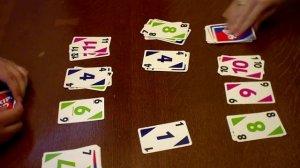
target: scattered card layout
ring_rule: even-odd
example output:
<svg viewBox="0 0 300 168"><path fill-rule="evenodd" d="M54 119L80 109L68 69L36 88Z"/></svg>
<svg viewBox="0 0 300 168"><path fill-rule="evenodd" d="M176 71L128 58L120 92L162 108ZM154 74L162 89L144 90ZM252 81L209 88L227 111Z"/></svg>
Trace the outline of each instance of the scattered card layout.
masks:
<svg viewBox="0 0 300 168"><path fill-rule="evenodd" d="M232 34L230 34L226 25L227 24L213 24L215 25L211 25L205 26L205 31L206 39L207 43L240 43L251 42L256 39L256 36L253 28L248 29L246 32L238 36L236 36Z"/></svg>
<svg viewBox="0 0 300 168"><path fill-rule="evenodd" d="M15 101L11 91L7 90L3 90L5 91L0 91L0 109L3 110L13 109L16 102Z"/></svg>
<svg viewBox="0 0 300 168"><path fill-rule="evenodd" d="M73 67L75 68L71 68L67 69L66 74L64 85L64 87L70 90L85 89L87 89L99 91L105 91L107 87L112 85L112 77L113 73L111 67L90 67L86 68L80 67Z"/></svg>
<svg viewBox="0 0 300 168"><path fill-rule="evenodd" d="M218 73L223 76L234 76L239 77L252 79L261 80L263 79L264 71L264 65L265 63L263 59L262 61L260 55L254 55L236 56L232 56L222 55L217 58L218 64Z"/></svg>
<svg viewBox="0 0 300 168"><path fill-rule="evenodd" d="M144 26L140 33L144 35L145 40L159 40L171 43L173 44L182 45L184 44L191 31L190 27L189 29L190 24L189 23L175 22L170 22L157 19L149 19L147 23Z"/></svg>
<svg viewBox="0 0 300 168"><path fill-rule="evenodd" d="M266 104L275 103L275 100L271 84L269 81L263 81L261 82L235 82L225 83L225 89L227 101L228 104Z"/></svg>
<svg viewBox="0 0 300 168"><path fill-rule="evenodd" d="M285 136L287 134L284 128L276 111L271 111L257 113L247 114L235 115L227 116L227 120L232 138L233 140L238 142L242 142L261 139L279 137Z"/></svg>
<svg viewBox="0 0 300 168"><path fill-rule="evenodd" d="M71 61L75 61L89 59L102 57L109 56L110 54L110 49L109 49L111 41L111 37L74 37L71 44L69 46L69 60Z"/></svg>
<svg viewBox="0 0 300 168"><path fill-rule="evenodd" d="M87 122L92 121L103 120L105 116L104 109L104 100L103 96L98 98L85 99L77 100L63 101L59 103L58 124L66 124L70 123Z"/></svg>
<svg viewBox="0 0 300 168"><path fill-rule="evenodd" d="M53 152L47 152L43 154L42 163L42 168L65 168L69 167L76 168L100 168L102 167L101 158L101 148L97 145L93 145L89 146L76 149L70 150L61 151Z"/></svg>
<svg viewBox="0 0 300 168"><path fill-rule="evenodd" d="M144 55L142 66L146 71L159 71L178 72L186 72L188 71L189 63L190 53L185 51L170 51L150 50L145 50Z"/></svg>
<svg viewBox="0 0 300 168"><path fill-rule="evenodd" d="M161 151L166 150L178 148L192 145L192 141L185 121L181 120L183 121L180 121L164 124L153 126L143 128L139 128L138 131L142 152L145 154Z"/></svg>

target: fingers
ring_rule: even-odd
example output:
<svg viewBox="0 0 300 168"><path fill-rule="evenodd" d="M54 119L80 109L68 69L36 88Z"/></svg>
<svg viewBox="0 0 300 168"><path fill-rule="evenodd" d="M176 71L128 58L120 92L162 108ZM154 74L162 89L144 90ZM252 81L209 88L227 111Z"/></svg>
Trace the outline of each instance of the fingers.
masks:
<svg viewBox="0 0 300 168"><path fill-rule="evenodd" d="M263 3L262 4L256 5L253 10L248 13L248 15L243 17L242 20L238 23L236 23L240 26L236 29L235 33L240 34L244 32L248 29L253 25L254 25L254 24L257 19L267 8L268 7L267 4Z"/></svg>
<svg viewBox="0 0 300 168"><path fill-rule="evenodd" d="M23 125L23 123L22 122L19 122L15 123L6 127L2 128L0 128L0 143L3 143L9 140L10 139L17 133L22 129Z"/></svg>
<svg viewBox="0 0 300 168"><path fill-rule="evenodd" d="M21 117L23 112L23 108L21 103L16 103L14 109L1 111L0 114L0 144L5 142L12 138L17 132L21 130L22 126Z"/></svg>
<svg viewBox="0 0 300 168"><path fill-rule="evenodd" d="M238 35L240 34L240 32L243 33L243 31L241 32L240 25L246 20L247 20L248 15L249 15L256 4L256 0L249 0L241 2L241 1L234 0L231 5L226 11L224 14L225 18L227 19L229 31L233 34Z"/></svg>
<svg viewBox="0 0 300 168"><path fill-rule="evenodd" d="M227 8L223 14L223 18L224 17L227 19L234 17L232 16L237 12L234 12L234 10L236 7L236 2L234 1L232 1L228 8Z"/></svg>
<svg viewBox="0 0 300 168"><path fill-rule="evenodd" d="M3 126L4 126L4 127L20 121L23 113L23 107L21 103L18 102L16 103L14 108L9 110L5 110L0 113L0 127Z"/></svg>
<svg viewBox="0 0 300 168"><path fill-rule="evenodd" d="M5 110L8 109L4 106L0 107L0 112Z"/></svg>
<svg viewBox="0 0 300 168"><path fill-rule="evenodd" d="M235 23L235 22L239 16L239 15L241 12L241 8L237 4L235 0L233 0L229 7L226 10L223 15L223 17L225 17L227 21L228 27L230 32L232 33L232 28Z"/></svg>
<svg viewBox="0 0 300 168"><path fill-rule="evenodd" d="M28 78L28 73L24 68L19 66L12 62L2 58L0 58L0 80L7 84L7 85L12 92L13 95L16 100L17 101L21 102L24 95L25 95L25 91L27 86Z"/></svg>
<svg viewBox="0 0 300 168"><path fill-rule="evenodd" d="M21 84L20 84L22 96L23 96L24 98L26 89L28 82L28 71L22 67L21 66L17 66L17 71L18 69L21 79Z"/></svg>
<svg viewBox="0 0 300 168"><path fill-rule="evenodd" d="M241 11L236 20L232 21L234 23L232 24L231 25L230 29L234 35L239 35L245 31L241 26L249 19L249 16L252 12L254 8L255 10L257 3L256 5L255 0L249 0L248 3L242 6L240 6L241 10L239 11Z"/></svg>
<svg viewBox="0 0 300 168"><path fill-rule="evenodd" d="M226 10L223 15L227 20L228 26L230 33L237 35L239 35L243 33L252 26L258 21L259 21L259 23L265 19L273 13L274 12L264 13L267 11L274 8L279 5L280 0L234 0L231 4Z"/></svg>

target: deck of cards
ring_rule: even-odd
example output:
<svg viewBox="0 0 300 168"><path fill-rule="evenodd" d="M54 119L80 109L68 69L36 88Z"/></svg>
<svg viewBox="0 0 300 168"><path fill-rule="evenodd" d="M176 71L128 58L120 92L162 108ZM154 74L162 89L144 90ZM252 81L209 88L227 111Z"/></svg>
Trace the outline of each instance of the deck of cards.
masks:
<svg viewBox="0 0 300 168"><path fill-rule="evenodd" d="M111 41L111 37L80 37L78 36L73 38L72 42L69 46L69 60L71 61L75 61L89 59L102 57L109 56L110 54L110 49L109 49Z"/></svg>
<svg viewBox="0 0 300 168"><path fill-rule="evenodd" d="M188 71L189 63L190 53L185 51L172 51L152 50L145 50L144 55L142 66L146 71L158 71L177 72L186 72Z"/></svg>
<svg viewBox="0 0 300 168"><path fill-rule="evenodd" d="M170 22L157 19L149 19L147 23L144 26L140 33L144 35L145 40L159 40L171 43L173 44L182 45L184 44L191 31L189 23L177 22Z"/></svg>
<svg viewBox="0 0 300 168"><path fill-rule="evenodd" d="M262 60L260 55L254 55L236 56L232 56L222 55L217 58L218 64L218 73L223 76L234 76L239 77L252 79L261 80L263 79L264 71L264 64L265 64L264 60Z"/></svg>
<svg viewBox="0 0 300 168"><path fill-rule="evenodd" d="M65 168L69 167L76 168L102 168L101 157L101 148L97 145L90 145L92 146L88 146L76 149L60 151L52 152L47 152L43 154L42 163L42 168Z"/></svg>
<svg viewBox="0 0 300 168"><path fill-rule="evenodd" d="M271 111L257 113L247 114L235 115L227 116L227 120L232 138L233 140L238 142L242 142L261 139L279 137L285 136L287 134L284 128L276 111Z"/></svg>
<svg viewBox="0 0 300 168"><path fill-rule="evenodd" d="M7 90L3 90L5 91L0 91L0 109L3 110L13 109L16 102L15 101L11 91Z"/></svg>
<svg viewBox="0 0 300 168"><path fill-rule="evenodd" d="M172 149L189 146L192 145L192 141L185 121L181 120L183 121L180 121L164 124L147 127L141 128L138 129L138 133L140 141L142 153L146 154L160 151Z"/></svg>
<svg viewBox="0 0 300 168"><path fill-rule="evenodd" d="M12 92L11 92L6 84L0 81L0 110L1 110L0 112L4 110L6 110L13 109L16 102L12 94Z"/></svg>
<svg viewBox="0 0 300 168"><path fill-rule="evenodd" d="M75 67L73 68L68 68L66 72L66 75L64 84L64 88L66 88L70 90L85 89L100 91L105 91L107 87L112 85L112 77L113 73L111 67L90 67L86 68L80 67Z"/></svg>
<svg viewBox="0 0 300 168"><path fill-rule="evenodd" d="M205 31L206 39L207 43L213 44L222 43L242 43L251 42L256 39L256 36L253 28L248 29L246 32L238 36L229 33L228 28L226 24L213 24L215 25L211 25L205 26Z"/></svg>
<svg viewBox="0 0 300 168"><path fill-rule="evenodd" d="M75 100L63 101L59 103L58 124L65 124L74 123L85 122L103 120L105 116L104 107L104 99L103 97L99 97L97 98Z"/></svg>

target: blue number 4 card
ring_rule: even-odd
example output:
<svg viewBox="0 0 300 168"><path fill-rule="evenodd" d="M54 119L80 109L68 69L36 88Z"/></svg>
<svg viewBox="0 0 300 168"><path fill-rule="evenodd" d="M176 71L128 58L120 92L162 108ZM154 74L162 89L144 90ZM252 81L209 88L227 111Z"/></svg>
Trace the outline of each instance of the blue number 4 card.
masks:
<svg viewBox="0 0 300 168"><path fill-rule="evenodd" d="M73 67L75 68L71 68L67 69L64 85L64 87L69 89L70 90L83 89L87 89L101 91L105 91L108 86L111 86L112 82L112 77L113 73L111 67L90 67L86 68L80 67Z"/></svg>
<svg viewBox="0 0 300 168"><path fill-rule="evenodd" d="M145 50L144 55L142 67L147 71L160 71L179 72L186 72L188 69L190 54L189 52L181 51L172 51L152 50Z"/></svg>
<svg viewBox="0 0 300 168"><path fill-rule="evenodd" d="M164 124L152 126L148 127L140 128L138 130L139 137L142 151L145 154L161 151L172 149L189 146L192 145L192 141L185 121L181 120L183 121L180 121Z"/></svg>

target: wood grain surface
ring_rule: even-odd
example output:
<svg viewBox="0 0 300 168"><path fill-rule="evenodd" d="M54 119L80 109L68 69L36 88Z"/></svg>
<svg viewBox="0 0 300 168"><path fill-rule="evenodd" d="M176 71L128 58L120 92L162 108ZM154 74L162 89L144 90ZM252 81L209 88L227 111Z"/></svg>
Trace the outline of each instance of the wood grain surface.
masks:
<svg viewBox="0 0 300 168"><path fill-rule="evenodd" d="M94 144L101 145L103 168L300 168L300 160L300 43L299 0L289 1L261 26L257 33L257 41L247 44L208 45L205 40L204 25L225 22L221 15L231 0L140 0L111 0L107 1L93 0L0 0L0 56L12 60L28 69L30 74L30 82L25 101L24 130L8 143L0 147L0 168L40 168L43 152L72 149ZM264 105L228 105L225 99L224 82L239 81L251 81L246 79L231 77L223 77L217 74L217 56L224 54L232 55L259 54L266 62L264 80L271 81L276 100L276 104ZM276 110L288 132L286 137L238 143L231 139L226 119L227 115ZM137 132L138 128L180 120L186 120L194 144L188 147L144 155L141 151ZM88 98L105 97L106 120L96 122L62 125L57 125L58 101ZM113 85L104 92L85 90L70 91L63 88L66 69L75 66L89 67L98 66L113 66ZM188 73L148 72L141 68L143 53L145 49L174 50L183 50L191 52L190 67ZM146 41L139 32L150 17L171 21L190 22L192 31L184 47L159 41ZM74 36L112 36L111 56L103 58L72 62L68 61L68 46Z"/></svg>

